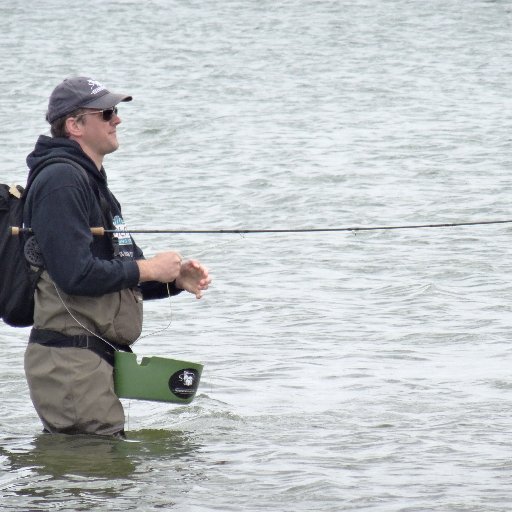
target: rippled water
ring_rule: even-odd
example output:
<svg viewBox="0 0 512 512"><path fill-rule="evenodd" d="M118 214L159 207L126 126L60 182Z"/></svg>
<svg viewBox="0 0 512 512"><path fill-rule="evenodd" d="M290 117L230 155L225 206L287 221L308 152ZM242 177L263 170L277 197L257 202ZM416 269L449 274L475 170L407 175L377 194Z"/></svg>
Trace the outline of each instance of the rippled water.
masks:
<svg viewBox="0 0 512 512"><path fill-rule="evenodd" d="M201 361L205 366L199 393L189 407L125 400L130 442L43 435L29 398L21 366L28 330L2 327L3 359L0 368L0 493L2 510L343 511L509 511L512 500L510 439L512 419L510 360L511 293L510 226L506 224L450 228L336 233L252 235L140 235L136 239L149 255L169 246L198 257L211 268L215 284L201 302L182 295L172 302L172 328L139 341L136 352ZM48 93L65 75L88 74L136 98L121 109L120 150L106 160L111 186L123 204L129 227L233 229L341 227L479 221L511 218L512 39L512 9L508 1L353 1L314 0L198 2L120 0L85 4L50 0L37 3L0 2L0 117L1 181L25 180L24 159L39 133L47 131L43 120ZM146 334L166 326L170 305L164 301L146 305Z"/></svg>

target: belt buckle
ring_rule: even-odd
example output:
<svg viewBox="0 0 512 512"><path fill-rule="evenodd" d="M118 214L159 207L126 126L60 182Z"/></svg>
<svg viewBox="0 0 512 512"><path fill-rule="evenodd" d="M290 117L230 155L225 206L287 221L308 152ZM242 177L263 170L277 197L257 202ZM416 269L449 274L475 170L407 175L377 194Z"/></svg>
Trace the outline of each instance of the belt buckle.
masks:
<svg viewBox="0 0 512 512"><path fill-rule="evenodd" d="M78 336L78 344L80 348L89 349L90 345L89 340L90 336L89 335L81 334L79 335Z"/></svg>

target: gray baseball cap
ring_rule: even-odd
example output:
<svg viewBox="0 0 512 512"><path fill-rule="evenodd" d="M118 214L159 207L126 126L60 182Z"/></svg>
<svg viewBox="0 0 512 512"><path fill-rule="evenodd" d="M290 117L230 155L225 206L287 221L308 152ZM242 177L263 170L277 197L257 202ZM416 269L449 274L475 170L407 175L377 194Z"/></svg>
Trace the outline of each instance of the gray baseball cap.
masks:
<svg viewBox="0 0 512 512"><path fill-rule="evenodd" d="M46 120L51 123L57 119L70 113L79 108L95 108L101 110L110 108L121 102L131 101L133 97L128 95L111 93L99 82L91 78L85 77L72 77L66 79L55 88L50 97L46 116Z"/></svg>

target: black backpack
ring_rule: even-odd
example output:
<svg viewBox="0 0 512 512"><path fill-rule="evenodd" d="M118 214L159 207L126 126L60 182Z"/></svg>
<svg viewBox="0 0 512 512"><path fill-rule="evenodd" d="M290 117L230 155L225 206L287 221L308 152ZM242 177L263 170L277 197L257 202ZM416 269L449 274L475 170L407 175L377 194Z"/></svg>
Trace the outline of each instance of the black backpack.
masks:
<svg viewBox="0 0 512 512"><path fill-rule="evenodd" d="M23 220L24 190L22 186L10 187L4 184L0 184L0 274L1 278L0 291L0 316L7 324L17 327L26 327L33 324L34 301L34 293L41 271L34 271L25 259L24 252L25 237L21 235L15 236L11 235L11 227L21 227Z"/></svg>
<svg viewBox="0 0 512 512"><path fill-rule="evenodd" d="M41 267L36 270L28 262L25 256L25 243L27 239L25 234L13 235L11 227L21 227L23 222L23 209L28 190L36 175L46 166L53 163L67 163L77 168L86 176L94 191L100 203L105 226L111 230L110 212L108 205L99 192L98 187L79 164L69 159L56 157L47 160L32 171L29 182L26 189L20 186L12 187L0 183L0 318L6 323L14 327L27 327L33 325L34 303L34 295L38 280L43 270Z"/></svg>

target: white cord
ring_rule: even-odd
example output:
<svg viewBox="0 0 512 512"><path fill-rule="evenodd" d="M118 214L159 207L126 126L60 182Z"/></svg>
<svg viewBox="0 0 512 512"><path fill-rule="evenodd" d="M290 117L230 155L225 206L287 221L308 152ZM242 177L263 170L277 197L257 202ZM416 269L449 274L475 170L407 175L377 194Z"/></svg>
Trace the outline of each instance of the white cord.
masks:
<svg viewBox="0 0 512 512"><path fill-rule="evenodd" d="M75 317L66 304L63 299L55 283L53 282L56 291L59 298L66 310L77 324L84 329L93 336L98 338L106 343L110 346L115 350L119 350L108 341L102 337L92 331L84 325ZM163 332L170 328L172 321L172 303L169 285L169 283L166 283L167 291L169 299L169 303L170 317L169 322L167 326L161 329L154 331L143 336L139 336L131 345L132 346L141 339L150 336Z"/></svg>
<svg viewBox="0 0 512 512"><path fill-rule="evenodd" d="M149 336L153 336L154 335L165 331L169 329L171 325L173 320L172 315L172 303L170 290L169 285L169 283L166 283L169 301L169 311L170 315L169 322L167 326L163 328L138 337L137 340L134 341L132 345L136 343L140 340Z"/></svg>
<svg viewBox="0 0 512 512"><path fill-rule="evenodd" d="M73 314L67 306L63 300L59 291L55 283L55 282L52 281L56 291L59 298L66 310L79 326L86 330L88 332L95 337L96 337L103 341L113 348L116 352L117 349L108 341L92 331L80 322Z"/></svg>

